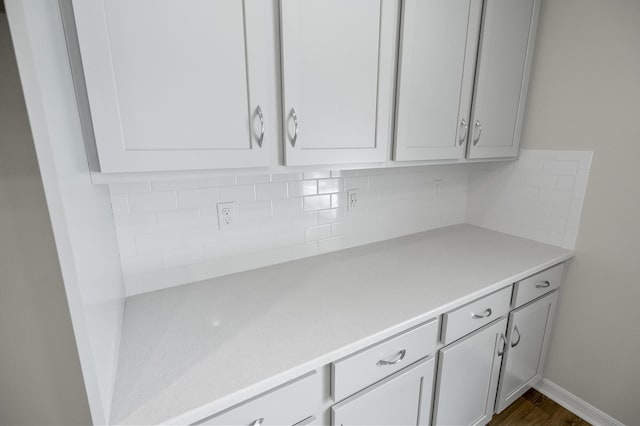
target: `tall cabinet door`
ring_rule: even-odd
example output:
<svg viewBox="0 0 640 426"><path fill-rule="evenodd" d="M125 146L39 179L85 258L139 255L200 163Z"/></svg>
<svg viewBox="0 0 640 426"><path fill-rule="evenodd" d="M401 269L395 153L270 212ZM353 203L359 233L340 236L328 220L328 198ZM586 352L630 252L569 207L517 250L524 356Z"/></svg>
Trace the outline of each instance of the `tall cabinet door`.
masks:
<svg viewBox="0 0 640 426"><path fill-rule="evenodd" d="M281 28L283 87L283 106L285 157L287 165L325 164L388 161L390 146L399 1L397 0L281 0Z"/></svg>
<svg viewBox="0 0 640 426"><path fill-rule="evenodd" d="M466 337L444 348L440 352L434 410L434 424L441 425L476 425L488 423L493 413L502 356L504 349L504 335L507 319L497 321Z"/></svg>
<svg viewBox="0 0 640 426"><path fill-rule="evenodd" d="M361 425L396 425L400 426L409 425L425 426L430 424L430 415L435 361L432 356L419 361L382 381L360 392L332 407L332 425L336 426Z"/></svg>
<svg viewBox="0 0 640 426"><path fill-rule="evenodd" d="M503 364L497 402L497 411L499 412L503 410L541 379L543 364L557 298L557 290L550 294L512 312L509 317L509 330L507 338L509 343Z"/></svg>
<svg viewBox="0 0 640 426"><path fill-rule="evenodd" d="M496 158L517 156L529 77L541 0L485 0L482 29L479 49L471 129L471 141L468 152L468 158Z"/></svg>
<svg viewBox="0 0 640 426"><path fill-rule="evenodd" d="M451 1L447 0L404 0L402 8L402 23L400 43L394 160L462 159L465 154L471 111L471 103L482 8L482 0Z"/></svg>
<svg viewBox="0 0 640 426"><path fill-rule="evenodd" d="M267 2L260 0L184 0L177 3L171 0L73 0L73 7L100 166L102 172L121 172L263 166L268 164L268 140L262 140L262 123L267 105L265 33L267 29L266 12Z"/></svg>

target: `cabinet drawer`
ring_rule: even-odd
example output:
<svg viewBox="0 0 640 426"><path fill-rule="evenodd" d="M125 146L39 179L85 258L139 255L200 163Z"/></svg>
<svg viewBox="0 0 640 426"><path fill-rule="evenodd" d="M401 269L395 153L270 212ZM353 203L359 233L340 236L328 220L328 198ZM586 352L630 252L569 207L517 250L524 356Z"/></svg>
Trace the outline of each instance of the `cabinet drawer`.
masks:
<svg viewBox="0 0 640 426"><path fill-rule="evenodd" d="M508 313L510 305L512 291L512 287L510 286L505 288L443 315L443 343L448 344L483 326Z"/></svg>
<svg viewBox="0 0 640 426"><path fill-rule="evenodd" d="M521 306L538 297L558 288L559 287L563 277L564 263L562 263L516 283L514 292L514 308Z"/></svg>
<svg viewBox="0 0 640 426"><path fill-rule="evenodd" d="M348 396L419 360L435 352L437 341L438 321L435 319L427 323L420 325L401 334L393 337L341 360L332 363L332 395L335 401L339 401Z"/></svg>
<svg viewBox="0 0 640 426"><path fill-rule="evenodd" d="M276 388L239 405L226 410L221 413L197 423L201 425L253 425L257 420L262 419L261 426L276 425L292 425L306 420L320 408L323 401L322 387L322 377L318 372L314 371L308 374Z"/></svg>

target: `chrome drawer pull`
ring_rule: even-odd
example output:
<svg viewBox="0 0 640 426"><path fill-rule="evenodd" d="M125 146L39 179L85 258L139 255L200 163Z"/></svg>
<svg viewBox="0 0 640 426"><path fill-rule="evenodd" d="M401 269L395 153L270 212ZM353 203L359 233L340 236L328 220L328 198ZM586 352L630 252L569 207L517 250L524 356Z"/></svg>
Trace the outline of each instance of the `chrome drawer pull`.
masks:
<svg viewBox="0 0 640 426"><path fill-rule="evenodd" d="M264 420L264 418L261 418L257 419L252 423L251 422L251 426L261 426Z"/></svg>
<svg viewBox="0 0 640 426"><path fill-rule="evenodd" d="M482 319L491 316L492 312L491 308L487 308L483 313L484 314L473 314L472 312L472 318L475 319Z"/></svg>
<svg viewBox="0 0 640 426"><path fill-rule="evenodd" d="M482 132L482 126L479 120L476 120L475 125L476 130L477 128L477 134L474 139L473 142L473 146L476 146L478 143L480 139Z"/></svg>
<svg viewBox="0 0 640 426"><path fill-rule="evenodd" d="M292 147L295 147L296 142L298 137L299 127L297 115L295 108L291 108L290 115L293 120L294 124L294 134L290 142Z"/></svg>
<svg viewBox="0 0 640 426"><path fill-rule="evenodd" d="M547 280L543 281L541 281L535 284L535 288L546 288L550 287L551 283Z"/></svg>
<svg viewBox="0 0 640 426"><path fill-rule="evenodd" d="M521 335L518 329L517 325L515 326L514 327L514 333L517 333L517 337L518 336L516 341L511 343L511 347L513 348L517 346L520 342L521 338Z"/></svg>
<svg viewBox="0 0 640 426"><path fill-rule="evenodd" d="M391 365L396 364L402 361L404 358L406 354L406 350L402 349L390 360L380 360L376 363L379 365Z"/></svg>
<svg viewBox="0 0 640 426"><path fill-rule="evenodd" d="M504 333L500 333L499 340L500 338L501 348L500 350L499 348L497 355L499 356L503 356L505 352L506 346L506 339L504 335Z"/></svg>
<svg viewBox="0 0 640 426"><path fill-rule="evenodd" d="M257 141L258 146L261 148L263 143L265 132L264 116L261 108L259 104L256 109L256 114L258 117L260 121L261 128L260 135Z"/></svg>
<svg viewBox="0 0 640 426"><path fill-rule="evenodd" d="M462 146L467 137L468 131L468 125L466 119L462 119L460 126L463 130L464 128L464 134L463 132L461 137L460 135L459 141L459 145Z"/></svg>

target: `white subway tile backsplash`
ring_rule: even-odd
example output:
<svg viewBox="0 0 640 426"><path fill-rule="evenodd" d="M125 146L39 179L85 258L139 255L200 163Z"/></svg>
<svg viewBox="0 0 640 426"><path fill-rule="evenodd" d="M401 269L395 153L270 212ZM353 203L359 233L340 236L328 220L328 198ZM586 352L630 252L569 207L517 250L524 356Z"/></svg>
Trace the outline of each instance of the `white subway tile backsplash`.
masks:
<svg viewBox="0 0 640 426"><path fill-rule="evenodd" d="M303 181L292 181L288 182L288 196L291 198L295 197L299 197L309 195L316 195L318 192L318 187L317 180L307 180Z"/></svg>
<svg viewBox="0 0 640 426"><path fill-rule="evenodd" d="M304 211L317 210L327 209L331 207L331 195L318 195L316 196L308 196L303 198L303 207Z"/></svg>
<svg viewBox="0 0 640 426"><path fill-rule="evenodd" d="M471 171L466 222L551 244L561 245L567 248L574 248L593 152L583 151L566 151L526 150L522 149L518 160L514 163L479 164ZM524 182L521 176L526 176Z"/></svg>
<svg viewBox="0 0 640 426"><path fill-rule="evenodd" d="M286 182L276 182L278 183L260 184L256 185L255 189L256 193L256 200L275 200L287 198L288 194L288 188Z"/></svg>
<svg viewBox="0 0 640 426"><path fill-rule="evenodd" d="M182 190L177 193L179 207L184 209L204 207L216 205L218 202L218 188L205 188L203 189L196 189Z"/></svg>
<svg viewBox="0 0 640 426"><path fill-rule="evenodd" d="M236 183L240 185L242 184L246 184L265 183L270 182L271 178L270 174L260 174L258 175L241 175L236 177Z"/></svg>
<svg viewBox="0 0 640 426"><path fill-rule="evenodd" d="M544 242L574 247L592 156L587 152L522 150L518 161L478 164L337 171L290 172L236 176L198 176L194 178L109 185L127 294L131 295L369 243L444 226L467 222ZM234 226L223 231L218 228L217 202L234 201L237 205L237 218ZM346 211L346 192L357 188L360 192L358 208Z"/></svg>
<svg viewBox="0 0 640 426"><path fill-rule="evenodd" d="M318 180L318 193L321 194L337 193L343 190L343 182L342 178L334 178L332 179L322 179Z"/></svg>
<svg viewBox="0 0 640 426"><path fill-rule="evenodd" d="M211 187L215 187L229 185L236 185L236 180L235 176L214 176L212 177L202 177L197 180L198 184L198 187L205 188Z"/></svg>
<svg viewBox="0 0 640 426"><path fill-rule="evenodd" d="M114 216L120 216L124 215L129 214L129 209L128 198L126 194L120 194L118 195L111 195L111 201L112 209Z"/></svg>
<svg viewBox="0 0 640 426"><path fill-rule="evenodd" d="M218 189L219 197L219 202L237 202L235 203L250 201L255 201L255 185L240 185L238 186L233 186L221 187Z"/></svg>
<svg viewBox="0 0 640 426"><path fill-rule="evenodd" d="M319 179L330 178L331 176L331 172L329 171L310 171L306 172L303 172L303 179Z"/></svg>
<svg viewBox="0 0 640 426"><path fill-rule="evenodd" d="M578 168L578 161L556 160L544 160L543 165L543 173L553 175L564 175L575 176L577 172Z"/></svg>
<svg viewBox="0 0 640 426"><path fill-rule="evenodd" d="M320 224L325 224L337 222L343 219L344 213L344 209L340 208L324 210L318 212L318 220Z"/></svg>
<svg viewBox="0 0 640 426"><path fill-rule="evenodd" d="M180 248L182 244L181 236L179 232L159 232L159 233L139 235L136 238L136 245L138 254L144 254L172 250Z"/></svg>
<svg viewBox="0 0 640 426"><path fill-rule="evenodd" d="M200 211L197 209L188 209L184 210L179 210L160 212L156 213L156 218L158 229L162 231L186 229L198 225L200 221Z"/></svg>
<svg viewBox="0 0 640 426"><path fill-rule="evenodd" d="M308 228L306 229L305 238L306 241L310 241L322 239L327 238L331 236L331 225L327 224L326 225L322 225Z"/></svg>
<svg viewBox="0 0 640 426"><path fill-rule="evenodd" d="M144 192L149 192L151 189L151 182L133 182L131 183L115 183L109 185L109 191L111 195L118 194L128 194Z"/></svg>
<svg viewBox="0 0 640 426"><path fill-rule="evenodd" d="M151 187L153 191L166 191L177 190L192 189L197 187L198 183L196 179L184 179L180 180L176 180L158 181L151 182Z"/></svg>
<svg viewBox="0 0 640 426"><path fill-rule="evenodd" d="M128 194L130 213L149 212L153 212L169 210L177 208L177 197L175 192L164 192L136 193Z"/></svg>

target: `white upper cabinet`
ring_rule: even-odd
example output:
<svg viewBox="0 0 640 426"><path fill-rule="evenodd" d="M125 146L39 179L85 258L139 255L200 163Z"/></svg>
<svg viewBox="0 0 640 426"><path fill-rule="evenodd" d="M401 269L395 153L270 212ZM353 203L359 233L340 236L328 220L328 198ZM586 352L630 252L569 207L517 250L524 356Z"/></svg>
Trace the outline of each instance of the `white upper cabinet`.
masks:
<svg viewBox="0 0 640 426"><path fill-rule="evenodd" d="M274 141L261 140L261 115L265 118L267 109L266 60L265 41L267 1L259 0L185 0L178 2L167 0L73 0L73 6L96 142L102 172L123 172L265 166L269 163L268 145Z"/></svg>
<svg viewBox="0 0 640 426"><path fill-rule="evenodd" d="M331 164L365 162L381 162L389 159L389 146L392 136L393 93L395 84L395 63L399 4L398 0L281 0L281 40L285 160L287 165Z"/></svg>
<svg viewBox="0 0 640 426"><path fill-rule="evenodd" d="M404 0L402 10L396 110L396 126L394 160L463 159L465 154L470 118L474 75L482 6L482 0L453 1L449 0Z"/></svg>
<svg viewBox="0 0 640 426"><path fill-rule="evenodd" d="M468 158L496 158L517 156L532 57L540 5L540 0L485 0L485 5L478 57L471 129L471 139L468 152Z"/></svg>

